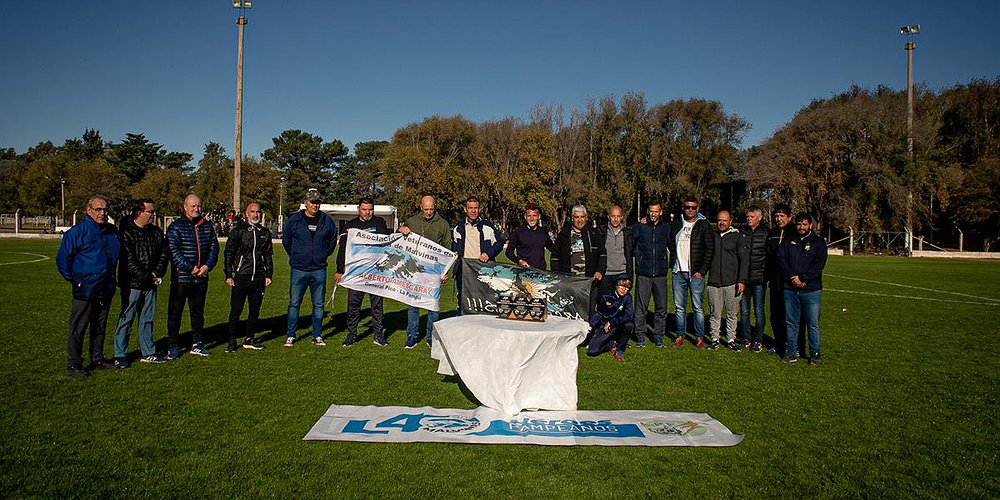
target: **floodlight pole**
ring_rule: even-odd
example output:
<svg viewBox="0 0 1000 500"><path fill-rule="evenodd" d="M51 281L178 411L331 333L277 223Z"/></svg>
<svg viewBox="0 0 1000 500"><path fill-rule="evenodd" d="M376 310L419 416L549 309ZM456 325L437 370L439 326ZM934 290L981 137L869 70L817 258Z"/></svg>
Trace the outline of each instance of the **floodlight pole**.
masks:
<svg viewBox="0 0 1000 500"><path fill-rule="evenodd" d="M236 103L236 117L233 178L233 197L232 201L233 209L236 213L240 213L241 205L240 197L241 191L241 167L242 145L242 108L243 86L243 62L244 28L247 23L247 19L245 15L245 9L249 8L251 2L247 0L233 0L233 7L239 9L240 14L237 18L238 32L237 96Z"/></svg>
<svg viewBox="0 0 1000 500"><path fill-rule="evenodd" d="M61 185L61 211L60 224L65 226L65 187L66 179L60 179Z"/></svg>
<svg viewBox="0 0 1000 500"><path fill-rule="evenodd" d="M907 53L907 164L912 170L913 162L913 125L914 103L913 80L913 53L916 44L911 40L913 36L919 33L921 26L914 24L900 27L900 34L907 37L904 47ZM912 255L913 245L913 224L912 220L913 204L913 194L912 189L908 192L907 203L906 231L907 235L905 243L908 255Z"/></svg>

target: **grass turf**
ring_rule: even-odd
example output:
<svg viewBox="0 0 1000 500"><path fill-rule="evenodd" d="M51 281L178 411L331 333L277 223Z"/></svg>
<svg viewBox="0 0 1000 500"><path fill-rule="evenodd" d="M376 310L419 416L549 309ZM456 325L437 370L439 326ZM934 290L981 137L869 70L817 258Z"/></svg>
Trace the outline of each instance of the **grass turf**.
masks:
<svg viewBox="0 0 1000 500"><path fill-rule="evenodd" d="M304 342L283 349L288 269L284 253L277 248L275 284L268 291L260 318L267 350L224 354L228 296L219 267L213 273L205 315L211 358L188 355L164 365L139 364L134 330L130 346L132 369L97 372L83 381L64 375L69 289L54 269L57 240L0 240L0 369L8 381L1 387L0 495L7 497L189 497L193 496L356 497L719 497L860 496L989 498L1000 496L998 418L1000 263L871 257L830 257L821 312L823 365L783 364L773 355L693 349L629 349L624 363L581 355L578 379L580 409L642 409L706 412L746 438L732 448L551 447L307 442L300 440L330 404L475 407L458 385L437 375L426 345L404 351L405 307L386 300L388 348L375 347L368 335L351 349L343 349L346 293L338 293L323 333L329 345L323 349ZM161 287L154 338L165 349L166 287ZM119 307L116 297L104 350L111 356L113 323ZM443 311L454 307L453 284L443 291ZM307 339L308 305L303 305L299 336ZM46 255L50 260L18 264L36 258L19 252Z"/></svg>

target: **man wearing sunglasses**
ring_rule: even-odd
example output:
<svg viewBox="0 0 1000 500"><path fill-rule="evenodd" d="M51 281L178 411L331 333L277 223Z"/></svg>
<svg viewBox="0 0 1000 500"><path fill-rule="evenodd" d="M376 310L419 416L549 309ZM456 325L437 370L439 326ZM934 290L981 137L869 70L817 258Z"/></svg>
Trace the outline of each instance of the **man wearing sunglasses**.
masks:
<svg viewBox="0 0 1000 500"><path fill-rule="evenodd" d="M671 254L673 275L672 286L675 312L676 336L673 347L678 348L682 346L686 335L686 318L687 298L689 291L691 299L696 347L704 350L708 345L703 341L705 324L703 309L703 296L705 288L705 278L711 266L714 254L714 238L712 229L706 217L698 212L699 206L698 200L689 196L682 202L682 215L672 222L673 236Z"/></svg>
<svg viewBox="0 0 1000 500"><path fill-rule="evenodd" d="M126 357L131 326L138 315L138 340L142 356L141 361L148 363L165 363L164 358L157 353L152 335L158 286L166 272L168 261L166 240L163 232L155 223L155 205L151 199L145 198L136 201L132 207L130 219L122 221L120 232L122 245L118 276L122 297L122 306L114 334L115 362L121 369L129 366Z"/></svg>

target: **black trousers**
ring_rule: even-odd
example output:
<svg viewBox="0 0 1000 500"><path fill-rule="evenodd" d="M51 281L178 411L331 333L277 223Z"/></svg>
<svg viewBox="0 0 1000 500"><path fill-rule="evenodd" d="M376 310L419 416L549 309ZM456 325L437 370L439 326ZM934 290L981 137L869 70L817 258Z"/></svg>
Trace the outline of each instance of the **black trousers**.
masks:
<svg viewBox="0 0 1000 500"><path fill-rule="evenodd" d="M68 354L68 365L82 367L83 360L82 353L84 337L89 327L90 333L90 351L91 361L96 363L104 359L103 352L107 322L112 296L91 301L72 299L69 323L69 331L67 348Z"/></svg>
<svg viewBox="0 0 1000 500"><path fill-rule="evenodd" d="M251 281L233 278L234 285L231 289L230 312L228 322L229 341L235 341L239 335L239 322L245 304L250 304L246 322L245 335L248 339L253 339L265 291L265 284L263 279Z"/></svg>
<svg viewBox="0 0 1000 500"><path fill-rule="evenodd" d="M204 310L208 285L208 282L193 284L182 284L172 279L169 294L168 306L167 329L170 347L178 347L180 324L185 302L187 302L189 309L189 314L192 332L192 343L202 342L202 330L204 326Z"/></svg>
<svg viewBox="0 0 1000 500"><path fill-rule="evenodd" d="M347 322L347 328L350 335L357 335L357 329L360 319L361 308L364 297L367 293L348 289ZM383 297L372 294L368 294L371 307L372 327L373 336L381 338L383 331Z"/></svg>
<svg viewBox="0 0 1000 500"><path fill-rule="evenodd" d="M619 351L624 351L630 338L634 335L635 326L633 322L628 322L612 328L605 333L603 322L594 328L589 341L587 354L590 356L596 356L609 351L614 347Z"/></svg>

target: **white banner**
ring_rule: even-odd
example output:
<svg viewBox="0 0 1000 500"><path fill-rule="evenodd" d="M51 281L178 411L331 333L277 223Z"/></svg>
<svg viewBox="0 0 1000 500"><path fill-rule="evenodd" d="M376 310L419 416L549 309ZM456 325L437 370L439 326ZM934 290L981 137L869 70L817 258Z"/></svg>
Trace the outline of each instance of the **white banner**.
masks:
<svg viewBox="0 0 1000 500"><path fill-rule="evenodd" d="M734 446L742 441L743 435L734 435L722 424L706 414L639 410L587 411L545 411L523 412L513 417L505 416L499 411L482 406L474 410L422 408L332 405L303 439L372 442L438 442L480 444L593 445L602 446Z"/></svg>
<svg viewBox="0 0 1000 500"><path fill-rule="evenodd" d="M406 237L399 233L385 235L353 229L348 229L345 262L345 271L339 283L343 287L396 300L411 306L437 311L439 307L441 280L456 258L456 254L427 239L414 234Z"/></svg>

